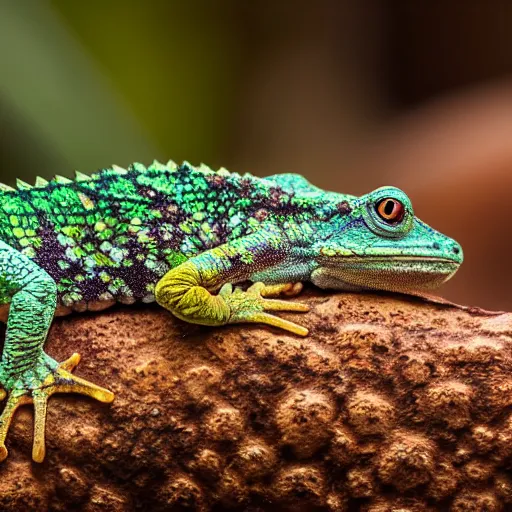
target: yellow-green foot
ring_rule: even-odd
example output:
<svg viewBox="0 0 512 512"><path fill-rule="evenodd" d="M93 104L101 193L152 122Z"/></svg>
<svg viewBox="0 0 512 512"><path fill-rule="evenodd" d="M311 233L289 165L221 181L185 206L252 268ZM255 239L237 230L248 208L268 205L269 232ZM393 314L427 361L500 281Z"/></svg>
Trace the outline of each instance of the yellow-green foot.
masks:
<svg viewBox="0 0 512 512"><path fill-rule="evenodd" d="M75 353L70 358L53 368L45 366L44 370L38 369L38 374L47 373L39 382L32 370L21 375L8 387L9 391L6 405L0 417L0 463L9 455L4 443L14 415L18 407L27 404L33 404L35 413L34 426L34 436L32 457L35 462L43 462L45 455L45 434L47 403L50 396L56 393L76 393L86 395L108 404L115 398L113 393L84 379L76 376L71 373L79 363L81 357Z"/></svg>
<svg viewBox="0 0 512 512"><path fill-rule="evenodd" d="M280 284L266 285L261 289L260 294L264 297L276 297L282 295L289 297L293 297L299 295L303 289L303 285L300 281L295 283L288 283Z"/></svg>
<svg viewBox="0 0 512 512"><path fill-rule="evenodd" d="M298 335L304 336L308 335L308 330L297 324L268 313L268 311L297 312L308 312L310 307L306 304L274 299L268 299L264 297L286 294L296 295L302 288L301 283L290 283L282 285L267 285L258 281L245 291L238 287L234 289L231 284L224 285L219 292L219 296L224 300L231 310L231 314L228 323L262 323L283 329Z"/></svg>

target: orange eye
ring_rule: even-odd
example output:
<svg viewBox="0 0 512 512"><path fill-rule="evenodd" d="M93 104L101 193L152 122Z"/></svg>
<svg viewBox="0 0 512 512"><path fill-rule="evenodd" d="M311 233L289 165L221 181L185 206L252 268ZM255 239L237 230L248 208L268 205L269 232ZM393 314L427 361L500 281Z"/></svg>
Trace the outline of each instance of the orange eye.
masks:
<svg viewBox="0 0 512 512"><path fill-rule="evenodd" d="M385 198L377 203L376 208L378 214L386 223L391 224L395 224L400 222L403 218L405 214L405 210L403 204L397 200L390 198Z"/></svg>

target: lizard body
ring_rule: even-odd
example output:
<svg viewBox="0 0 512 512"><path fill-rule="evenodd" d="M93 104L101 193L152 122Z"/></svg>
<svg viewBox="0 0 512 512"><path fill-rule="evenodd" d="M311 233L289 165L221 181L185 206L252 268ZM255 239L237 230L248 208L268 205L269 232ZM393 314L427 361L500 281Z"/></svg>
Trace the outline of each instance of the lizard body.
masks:
<svg viewBox="0 0 512 512"><path fill-rule="evenodd" d="M323 288L352 290L379 289L398 291L415 291L437 286L451 277L463 260L459 244L415 218L408 196L396 188L386 186L361 197L323 191L296 174L284 174L262 178L182 164L154 162L149 168L135 163L126 170L115 166L89 176L79 173L74 181L59 176L50 182L38 178L35 187L18 180L18 190L0 186L0 318L7 321L8 329L0 366L0 381L8 398L0 420L0 461L8 455L4 443L15 409L26 402L35 404L34 461L44 460L44 433L47 397L56 392L78 392L108 403L114 399L112 393L71 374L80 358L78 354L60 365L43 352L43 346L54 315L105 309L115 303L157 302L182 320L211 326L245 322L265 323L305 336L307 329L269 313L275 311L307 311L307 305L268 297L298 294L302 282L309 281ZM245 291L231 285L246 281L255 283Z"/></svg>

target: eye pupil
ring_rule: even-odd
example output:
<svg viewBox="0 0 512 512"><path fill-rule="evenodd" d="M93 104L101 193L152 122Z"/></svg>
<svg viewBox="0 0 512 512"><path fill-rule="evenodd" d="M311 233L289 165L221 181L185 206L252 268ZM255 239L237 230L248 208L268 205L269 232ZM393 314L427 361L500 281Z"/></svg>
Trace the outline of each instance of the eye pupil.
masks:
<svg viewBox="0 0 512 512"><path fill-rule="evenodd" d="M386 215L390 215L392 214L395 207L395 202L391 200L387 200L384 207L384 211Z"/></svg>
<svg viewBox="0 0 512 512"><path fill-rule="evenodd" d="M385 198L376 204L376 213L380 216L382 220L389 224L396 224L400 222L403 218L405 214L405 209L402 203L396 199L390 198Z"/></svg>

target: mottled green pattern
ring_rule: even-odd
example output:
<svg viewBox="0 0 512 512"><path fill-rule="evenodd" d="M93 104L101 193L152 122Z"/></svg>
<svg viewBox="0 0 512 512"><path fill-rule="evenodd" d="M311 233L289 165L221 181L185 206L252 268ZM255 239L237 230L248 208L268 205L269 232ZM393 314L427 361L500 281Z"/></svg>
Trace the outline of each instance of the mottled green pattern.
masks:
<svg viewBox="0 0 512 512"><path fill-rule="evenodd" d="M90 177L79 173L74 183L63 178L32 188L23 183L18 191L4 191L0 198L0 239L30 258L47 271L57 283L59 302L70 307L86 302L115 299L129 304L137 300L152 301L155 282L169 270L192 256L230 240L235 240L257 229L272 214L273 221L295 225L313 220L328 219L336 212L337 204L344 199L336 194L327 202L321 190L303 187L305 193L294 193L291 188L298 177L287 179L282 188L273 180L260 180L248 175L242 177L222 170L216 173L204 166L197 169L185 164L178 168L174 164L162 165L156 162L148 168L136 163L127 170L116 167L104 170Z"/></svg>

